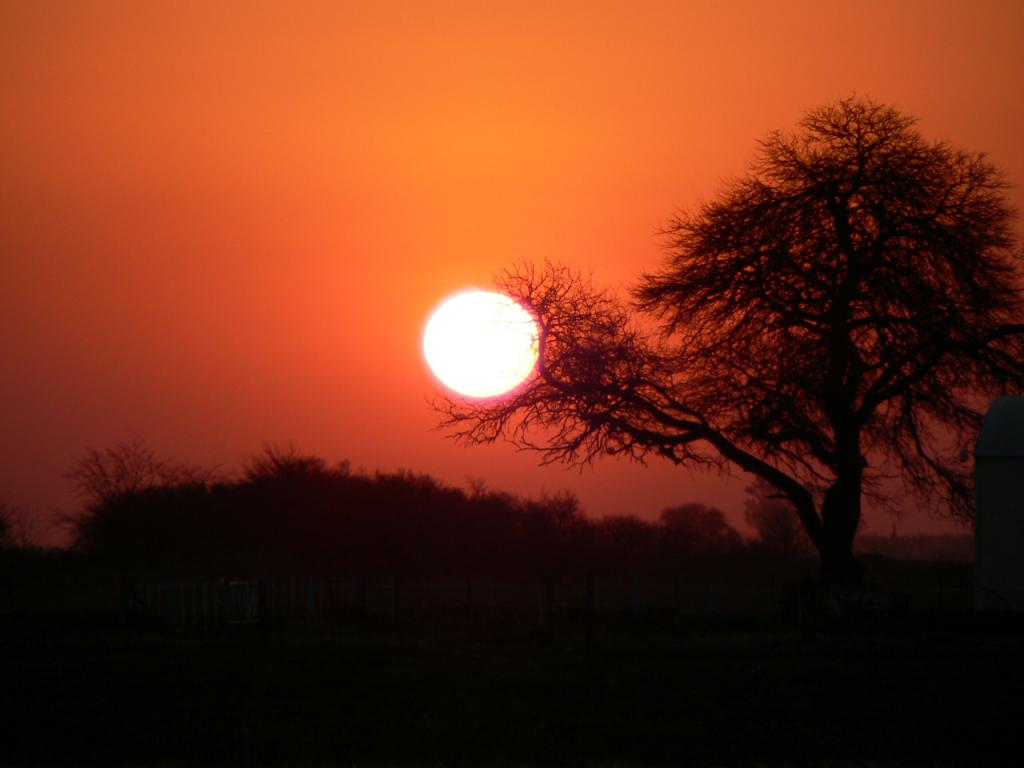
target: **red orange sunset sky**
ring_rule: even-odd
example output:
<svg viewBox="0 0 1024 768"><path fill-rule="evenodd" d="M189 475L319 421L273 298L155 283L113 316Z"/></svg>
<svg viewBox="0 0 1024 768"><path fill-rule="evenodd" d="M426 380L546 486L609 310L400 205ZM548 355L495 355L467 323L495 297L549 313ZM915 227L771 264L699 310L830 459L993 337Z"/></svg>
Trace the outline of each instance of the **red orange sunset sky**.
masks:
<svg viewBox="0 0 1024 768"><path fill-rule="evenodd" d="M1016 185L1024 182L1024 4L1013 2L461 2L4 2L0 4L0 495L40 516L74 504L64 473L81 449L138 434L165 456L231 467L266 443L285 443L366 469L413 468L461 486L469 476L524 495L570 488L596 516L627 511L651 517L668 504L697 500L719 504L740 525L743 481L608 461L581 473L537 468L535 458L500 447L466 449L445 440L427 403L435 387L419 348L428 313L446 294L479 284L515 259L562 259L591 270L598 282L619 287L660 263L657 229L675 211L708 198L751 160L756 140L773 128L791 128L808 108L858 92L919 116L922 133L989 154ZM910 513L900 525L907 530L937 525Z"/></svg>

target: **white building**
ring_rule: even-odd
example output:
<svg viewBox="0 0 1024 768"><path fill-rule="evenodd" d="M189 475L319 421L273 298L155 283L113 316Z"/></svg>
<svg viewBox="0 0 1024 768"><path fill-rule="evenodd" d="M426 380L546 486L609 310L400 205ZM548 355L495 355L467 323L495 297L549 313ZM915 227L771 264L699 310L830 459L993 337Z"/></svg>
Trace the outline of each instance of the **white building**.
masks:
<svg viewBox="0 0 1024 768"><path fill-rule="evenodd" d="M989 611L1024 610L1024 397L1000 397L994 401L985 418L975 453L976 508L975 603L977 609Z"/></svg>

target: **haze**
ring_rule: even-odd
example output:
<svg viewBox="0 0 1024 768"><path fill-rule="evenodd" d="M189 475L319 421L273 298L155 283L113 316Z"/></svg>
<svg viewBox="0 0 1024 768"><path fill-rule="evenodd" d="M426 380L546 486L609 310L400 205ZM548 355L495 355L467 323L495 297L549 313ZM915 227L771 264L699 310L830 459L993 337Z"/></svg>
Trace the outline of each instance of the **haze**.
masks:
<svg viewBox="0 0 1024 768"><path fill-rule="evenodd" d="M711 197L726 179L743 171L766 131L791 128L807 109L857 92L919 117L923 134L988 154L1017 186L1024 180L1024 58L1024 5L1016 3L557 3L322 3L3 3L0 7L0 337L0 495L45 518L76 503L64 474L82 449L140 434L163 456L230 467L268 443L294 443L302 450L370 469L414 468L459 486L471 477L525 495L568 488L578 493L588 513L655 516L662 507L693 500L719 505L740 527L743 478L693 475L668 466L603 462L582 473L536 466L536 458L501 446L467 449L445 439L427 402L436 387L419 351L426 316L441 298L461 288L488 285L490 276L515 259L569 261L592 271L596 282L623 288L662 257L656 232L672 213ZM900 530L938 530L944 525L908 511ZM889 519L875 516L868 529L889 528Z"/></svg>

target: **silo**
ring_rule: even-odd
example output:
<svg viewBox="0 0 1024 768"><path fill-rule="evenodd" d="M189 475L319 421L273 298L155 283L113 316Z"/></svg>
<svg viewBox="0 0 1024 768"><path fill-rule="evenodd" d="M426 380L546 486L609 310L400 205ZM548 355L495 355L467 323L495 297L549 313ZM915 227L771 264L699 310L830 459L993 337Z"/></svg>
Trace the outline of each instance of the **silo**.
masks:
<svg viewBox="0 0 1024 768"><path fill-rule="evenodd" d="M994 401L985 417L975 452L976 511L975 604L979 611L1024 611L1024 397L1000 397Z"/></svg>

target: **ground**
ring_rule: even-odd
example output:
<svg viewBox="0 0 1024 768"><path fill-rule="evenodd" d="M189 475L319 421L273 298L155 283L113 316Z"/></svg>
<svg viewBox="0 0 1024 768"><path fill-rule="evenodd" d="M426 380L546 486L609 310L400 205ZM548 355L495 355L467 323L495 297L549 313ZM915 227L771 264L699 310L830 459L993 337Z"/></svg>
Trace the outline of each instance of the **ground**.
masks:
<svg viewBox="0 0 1024 768"><path fill-rule="evenodd" d="M88 630L8 631L2 644L2 764L112 764L357 765L361 764L612 765L974 765L994 763L1017 748L1024 689L1024 634L1018 624L920 621L898 627L834 631L720 625L603 628L589 638L529 633L499 637L396 631L371 636L287 637L245 632L215 637L170 636L164 633Z"/></svg>

